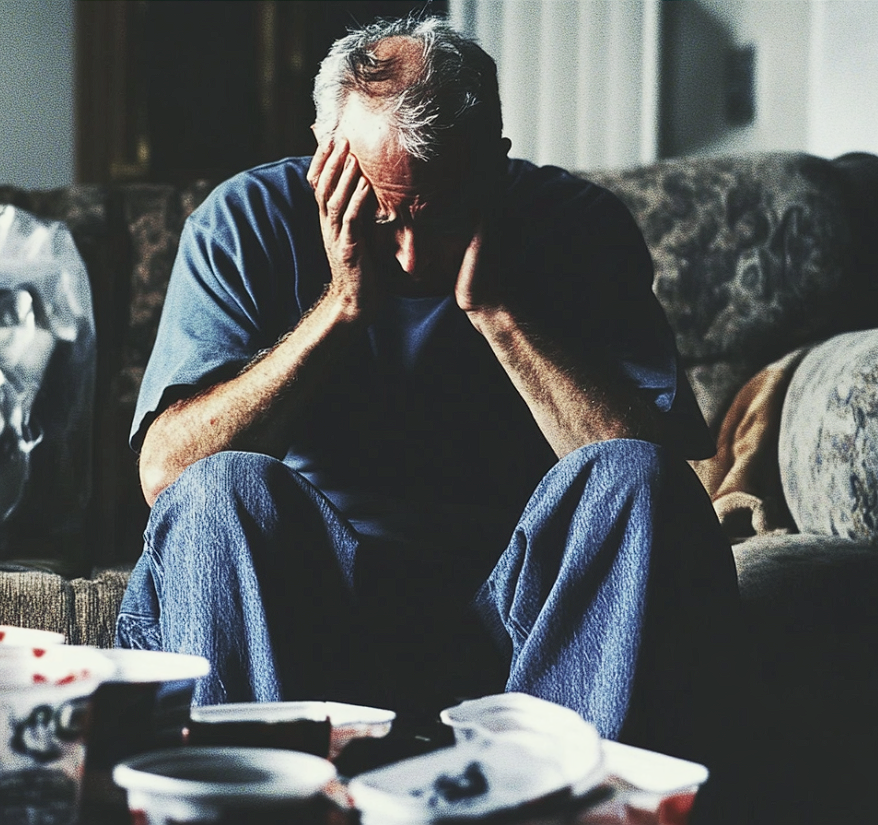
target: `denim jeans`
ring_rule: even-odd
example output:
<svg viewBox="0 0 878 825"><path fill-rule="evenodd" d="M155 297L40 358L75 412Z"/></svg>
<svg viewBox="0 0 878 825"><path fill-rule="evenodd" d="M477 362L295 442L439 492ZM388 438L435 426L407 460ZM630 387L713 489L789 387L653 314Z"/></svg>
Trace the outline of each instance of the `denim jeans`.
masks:
<svg viewBox="0 0 878 825"><path fill-rule="evenodd" d="M653 444L628 439L587 445L559 460L534 491L506 547L492 550L493 570L467 564L465 554L443 556L358 535L320 491L280 461L256 453L224 452L195 463L156 500L145 534L145 549L131 577L117 624L117 645L200 654L209 658L213 670L197 686L194 703L304 699L333 699L405 709L438 709L465 697L506 690L522 691L574 708L604 735L694 758L692 739L709 737L722 713L737 624L737 590L732 556L704 490L685 462Z"/></svg>

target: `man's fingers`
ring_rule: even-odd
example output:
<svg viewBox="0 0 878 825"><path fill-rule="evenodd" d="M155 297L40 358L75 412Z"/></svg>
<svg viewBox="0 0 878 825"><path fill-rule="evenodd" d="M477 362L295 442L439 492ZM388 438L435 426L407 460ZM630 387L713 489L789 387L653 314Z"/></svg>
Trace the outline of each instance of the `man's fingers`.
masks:
<svg viewBox="0 0 878 825"><path fill-rule="evenodd" d="M334 144L332 136L324 143L319 143L310 163L306 178L312 188L316 188L318 179L327 159L332 151Z"/></svg>
<svg viewBox="0 0 878 825"><path fill-rule="evenodd" d="M364 205L371 191L371 186L364 176L360 173L357 166L357 172L359 176L352 192L345 211L343 221L352 235L354 231L354 227L358 226L358 222L362 214Z"/></svg>
<svg viewBox="0 0 878 825"><path fill-rule="evenodd" d="M322 213L325 213L327 203L334 193L344 166L344 161L348 153L347 141L341 140L334 145L321 170L314 188L317 201Z"/></svg>
<svg viewBox="0 0 878 825"><path fill-rule="evenodd" d="M348 152L334 190L327 203L326 208L328 216L335 222L341 222L347 210L348 205L357 185L357 181L362 178L358 165L354 156Z"/></svg>
<svg viewBox="0 0 878 825"><path fill-rule="evenodd" d="M459 277L466 280L467 283L471 282L479 263L483 241L483 225L480 219L475 231L465 251L460 268Z"/></svg>
<svg viewBox="0 0 878 825"><path fill-rule="evenodd" d="M493 284L488 283L491 279L491 273L486 273L483 250L484 244L484 220L480 217L477 223L475 231L464 253L459 270L455 288L455 296L459 307L465 311L470 311L492 303L497 298L494 294Z"/></svg>

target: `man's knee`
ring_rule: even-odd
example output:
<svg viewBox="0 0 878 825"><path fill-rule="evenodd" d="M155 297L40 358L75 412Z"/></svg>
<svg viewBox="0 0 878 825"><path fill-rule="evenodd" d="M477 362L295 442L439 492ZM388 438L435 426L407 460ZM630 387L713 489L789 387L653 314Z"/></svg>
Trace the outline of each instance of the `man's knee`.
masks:
<svg viewBox="0 0 878 825"><path fill-rule="evenodd" d="M661 485L668 460L667 452L659 445L644 441L625 439L615 439L586 445L561 458L541 481L525 512L550 510L558 514L566 513L570 519L576 510L586 507L589 520L595 517L594 506L598 505L601 510L619 508L627 511L632 500L652 500Z"/></svg>
<svg viewBox="0 0 878 825"><path fill-rule="evenodd" d="M271 457L255 453L227 451L215 454L200 460L187 468L178 479L160 494L151 511L145 534L146 545L161 557L180 548L191 559L199 553L199 548L216 553L241 543L215 540L219 535L225 536L243 531L245 521L250 529L255 525L270 525L283 482L292 473L285 465Z"/></svg>
<svg viewBox="0 0 878 825"><path fill-rule="evenodd" d="M190 465L157 499L153 511L161 511L182 503L190 506L210 509L231 498L238 498L250 491L270 488L279 468L288 473L288 468L276 459L260 453L237 451L223 451L204 458Z"/></svg>
<svg viewBox="0 0 878 825"><path fill-rule="evenodd" d="M609 479L616 485L637 484L655 478L661 474L667 459L667 454L664 448L654 443L635 439L612 439L586 445L572 452L560 460L558 466L567 465L567 472L578 474L585 472L591 477Z"/></svg>

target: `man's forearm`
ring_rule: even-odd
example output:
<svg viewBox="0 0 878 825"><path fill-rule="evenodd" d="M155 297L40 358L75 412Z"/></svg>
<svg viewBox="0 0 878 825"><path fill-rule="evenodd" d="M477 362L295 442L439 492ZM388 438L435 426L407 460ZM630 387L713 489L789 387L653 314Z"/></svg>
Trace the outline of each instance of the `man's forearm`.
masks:
<svg viewBox="0 0 878 825"><path fill-rule="evenodd" d="M247 450L282 457L286 452L290 429L297 415L325 382L331 363L345 352L356 325L355 315L343 299L329 291L287 336L267 353L257 358L236 377L172 405L151 424L144 439L140 457L140 477L144 496L149 504L189 466L200 459L224 450Z"/></svg>
<svg viewBox="0 0 878 825"><path fill-rule="evenodd" d="M486 339L516 388L528 406L538 426L559 458L588 443L615 438L637 438L656 441L656 421L654 412L637 394L635 389L613 379L596 364L570 364L508 310L500 308L468 311L469 319Z"/></svg>

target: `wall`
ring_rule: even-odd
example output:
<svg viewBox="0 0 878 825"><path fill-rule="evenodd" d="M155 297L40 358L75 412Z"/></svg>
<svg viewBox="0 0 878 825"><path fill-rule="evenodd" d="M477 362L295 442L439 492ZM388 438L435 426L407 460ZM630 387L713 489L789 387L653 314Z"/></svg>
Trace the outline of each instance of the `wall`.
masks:
<svg viewBox="0 0 878 825"><path fill-rule="evenodd" d="M809 47L813 3L803 0L693 0L663 4L663 62L661 155L666 156L804 149L807 143L809 102L808 95ZM725 109L726 58L730 51L749 45L755 46L755 117L750 124L734 125L727 120Z"/></svg>
<svg viewBox="0 0 878 825"><path fill-rule="evenodd" d="M0 183L30 188L51 188L72 184L74 175L74 0L0 0L0 157Z"/></svg>
<svg viewBox="0 0 878 825"><path fill-rule="evenodd" d="M808 126L808 147L813 153L830 157L856 150L878 153L878 3L873 0L819 0L813 4L814 21L810 55L810 114Z"/></svg>
<svg viewBox="0 0 878 825"><path fill-rule="evenodd" d="M648 0L450 0L451 21L463 31L476 36L497 61L509 137L513 139L513 154L536 161L583 169L630 166L657 157L792 150L831 156L854 150L878 151L878 0L689 0L659 3L660 35L654 38ZM726 113L726 59L731 51L752 45L755 49L754 86L755 113L751 123L730 123ZM660 91L654 95L654 75L660 76Z"/></svg>
<svg viewBox="0 0 878 825"><path fill-rule="evenodd" d="M878 152L878 16L878 4L872 0L691 0L663 4L663 73L660 154L664 156L784 150L799 150L830 157L854 150ZM724 114L725 56L732 47L755 46L755 118L749 125L729 125Z"/></svg>
<svg viewBox="0 0 878 825"><path fill-rule="evenodd" d="M658 152L661 156L797 149L830 156L853 150L878 151L878 4L872 0L689 0L662 3L663 100ZM536 16L529 21L503 12L510 0L451 0L451 12L464 30L478 30L484 44L501 63L501 81L516 155L582 168L631 165L656 154L650 68L653 34L642 20L622 51L617 49L620 33L617 11L615 44L596 23L623 4L590 0L529 2ZM0 0L0 184L45 188L70 184L74 176L74 0ZM756 115L753 124L733 127L724 121L722 111L723 49L753 43L756 47ZM629 101L618 86L631 81L622 73L591 71L604 58L607 66L624 67L633 47L638 51L637 70L644 86ZM527 124L529 116L544 124L550 110L558 118L552 127L539 133ZM555 92L551 98L534 94L539 72ZM595 55L586 59L580 47L591 36ZM503 72L518 49L526 59ZM504 24L513 39L503 48ZM587 105L569 106L572 99L585 100Z"/></svg>

